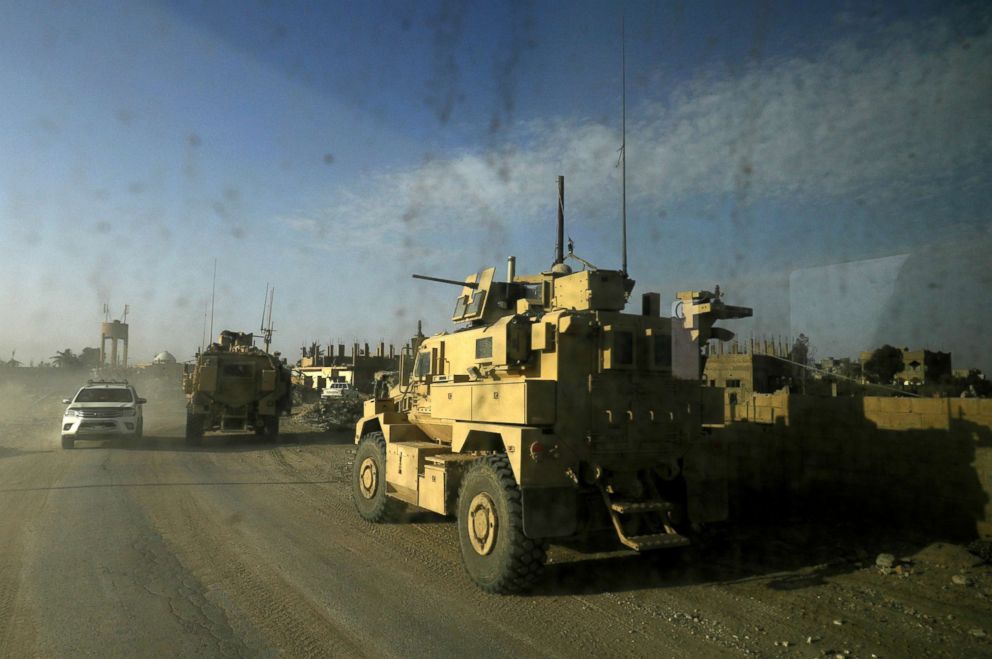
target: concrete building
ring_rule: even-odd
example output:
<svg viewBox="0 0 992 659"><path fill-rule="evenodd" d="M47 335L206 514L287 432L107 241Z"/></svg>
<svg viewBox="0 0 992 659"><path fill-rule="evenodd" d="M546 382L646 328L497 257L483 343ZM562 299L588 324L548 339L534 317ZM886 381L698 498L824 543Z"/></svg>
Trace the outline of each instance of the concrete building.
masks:
<svg viewBox="0 0 992 659"><path fill-rule="evenodd" d="M895 374L894 381L899 384L908 385L919 385L929 383L935 383L945 376L949 377L952 373L951 353L924 349L910 350L907 346L901 349L902 355L903 369ZM863 373L865 365L871 358L875 351L860 352L860 361Z"/></svg>
<svg viewBox="0 0 992 659"><path fill-rule="evenodd" d="M347 382L361 391L370 392L374 375L378 371L398 371L399 361L394 346L379 342L373 355L369 343L354 342L350 355L345 355L345 344L324 346L314 343L301 349L302 354L296 365L294 381L296 385L305 389L321 390L332 382Z"/></svg>
<svg viewBox="0 0 992 659"><path fill-rule="evenodd" d="M707 347L703 378L705 384L712 387L721 387L726 388L728 399L740 400L748 399L752 393L771 393L790 385L794 377L796 367L788 361L788 343L780 340L751 339L748 343L735 341L725 346L721 342Z"/></svg>

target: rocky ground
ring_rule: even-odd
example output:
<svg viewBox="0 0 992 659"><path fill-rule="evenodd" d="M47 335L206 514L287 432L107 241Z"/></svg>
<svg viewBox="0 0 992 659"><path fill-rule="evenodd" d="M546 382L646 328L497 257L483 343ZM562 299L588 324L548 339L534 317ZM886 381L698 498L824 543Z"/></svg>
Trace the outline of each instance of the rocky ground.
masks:
<svg viewBox="0 0 992 659"><path fill-rule="evenodd" d="M546 575L527 596L491 597L476 590L461 568L453 521L413 510L400 523L372 526L354 513L349 488L353 451L348 411L305 407L283 426L282 440L274 445L251 436L208 435L202 448L185 447L181 404L171 395L150 399L145 438L139 442L93 440L67 452L57 447L62 392L0 385L0 656L331 656L578 656L961 657L992 656L992 567L967 547L901 530L882 531L857 523L857 511L848 511L846 524L797 518L711 530L701 544L685 552L637 556L621 551L589 554L553 545Z"/></svg>

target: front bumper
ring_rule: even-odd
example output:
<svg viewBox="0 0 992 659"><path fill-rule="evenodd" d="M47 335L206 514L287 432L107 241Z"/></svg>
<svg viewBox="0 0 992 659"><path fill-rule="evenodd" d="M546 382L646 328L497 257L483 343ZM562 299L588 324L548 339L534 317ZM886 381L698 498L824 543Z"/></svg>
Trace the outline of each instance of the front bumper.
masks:
<svg viewBox="0 0 992 659"><path fill-rule="evenodd" d="M65 416L62 421L61 432L62 436L73 436L77 437L88 436L129 436L135 434L140 417L112 418L102 419L71 417Z"/></svg>

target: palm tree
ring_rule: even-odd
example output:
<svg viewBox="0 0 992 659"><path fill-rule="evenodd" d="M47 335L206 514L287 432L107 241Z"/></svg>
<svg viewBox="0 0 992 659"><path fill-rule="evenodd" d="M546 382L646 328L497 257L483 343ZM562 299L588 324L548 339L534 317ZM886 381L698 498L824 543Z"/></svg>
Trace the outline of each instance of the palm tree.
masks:
<svg viewBox="0 0 992 659"><path fill-rule="evenodd" d="M67 368L76 367L80 365L79 358L74 354L70 348L67 348L63 351L57 351L55 355L50 358L56 367Z"/></svg>

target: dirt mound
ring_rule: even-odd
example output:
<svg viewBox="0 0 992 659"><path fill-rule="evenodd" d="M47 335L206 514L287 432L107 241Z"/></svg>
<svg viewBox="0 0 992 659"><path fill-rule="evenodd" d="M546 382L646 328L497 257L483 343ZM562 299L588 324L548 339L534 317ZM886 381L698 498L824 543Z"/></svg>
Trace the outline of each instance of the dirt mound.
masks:
<svg viewBox="0 0 992 659"><path fill-rule="evenodd" d="M301 406L297 411L296 415L299 420L309 425L326 430L338 430L346 428L353 428L363 412L363 401L352 399L326 399L316 403Z"/></svg>

